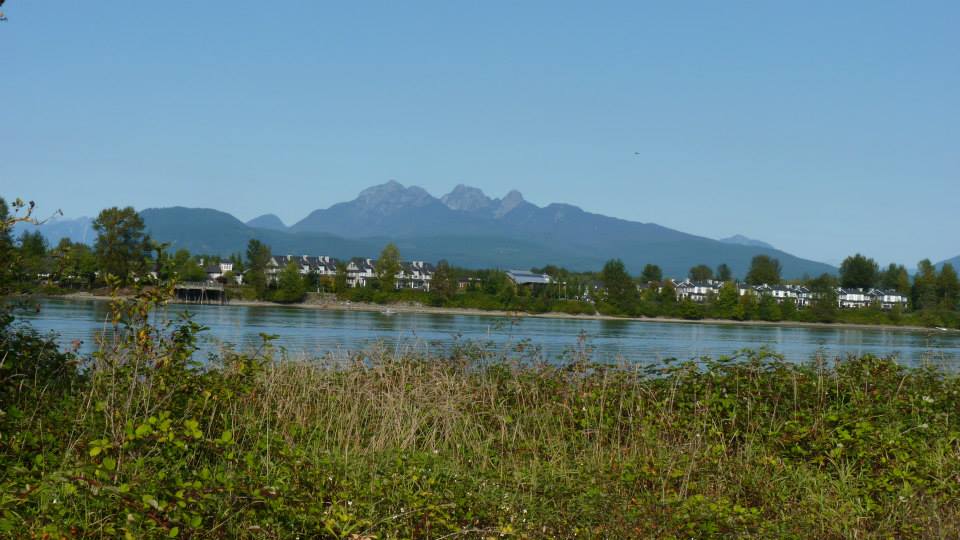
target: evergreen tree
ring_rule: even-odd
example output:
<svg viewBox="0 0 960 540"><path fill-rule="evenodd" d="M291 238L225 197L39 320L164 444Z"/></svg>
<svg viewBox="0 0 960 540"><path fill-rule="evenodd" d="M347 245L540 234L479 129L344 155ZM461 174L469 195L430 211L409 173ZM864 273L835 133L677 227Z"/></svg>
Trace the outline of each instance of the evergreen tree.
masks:
<svg viewBox="0 0 960 540"><path fill-rule="evenodd" d="M640 279L641 283L652 283L650 282L658 283L663 280L663 276L661 268L654 264L646 264L643 269Z"/></svg>
<svg viewBox="0 0 960 540"><path fill-rule="evenodd" d="M129 282L135 274L143 271L146 266L145 253L149 250L148 239L144 233L144 223L139 214L131 207L121 208L113 207L101 211L92 226L98 234L95 244L95 251L101 275L114 275L124 284Z"/></svg>
<svg viewBox="0 0 960 540"><path fill-rule="evenodd" d="M46 238L38 231L24 231L21 235L19 241L20 279L24 281L33 282L37 279L40 274L46 273L52 269L47 268L47 262L48 248Z"/></svg>
<svg viewBox="0 0 960 540"><path fill-rule="evenodd" d="M267 284L266 269L271 257L271 252L270 247L256 239L250 239L246 251L247 265L246 263L247 270L245 274L245 282L250 284L254 288L257 299L266 299Z"/></svg>
<svg viewBox="0 0 960 540"><path fill-rule="evenodd" d="M960 283L956 271L951 263L945 263L941 269L938 279L937 287L941 305L945 309L952 311L958 309L958 300L960 300Z"/></svg>
<svg viewBox="0 0 960 540"><path fill-rule="evenodd" d="M772 285L781 283L781 266L779 260L766 255L757 255L752 259L749 271L746 277L746 282L752 285L768 284Z"/></svg>
<svg viewBox="0 0 960 540"><path fill-rule="evenodd" d="M938 304L938 279L935 268L928 258L918 262L918 268L914 278L914 282L912 292L913 305L915 309L922 310L935 308Z"/></svg>
<svg viewBox="0 0 960 540"><path fill-rule="evenodd" d="M400 254L398 249L395 244L389 243L382 250L378 259L375 264L377 277L380 283L382 290L391 291L395 289L396 274L400 271L401 267L400 262Z"/></svg>
<svg viewBox="0 0 960 540"><path fill-rule="evenodd" d="M869 289L875 286L878 280L879 272L879 267L876 261L858 253L853 256L847 257L842 263L840 269L840 282L842 287L849 288Z"/></svg>
<svg viewBox="0 0 960 540"><path fill-rule="evenodd" d="M891 263L881 274L879 280L880 287L890 290L894 290L909 295L910 291L910 287L909 274L904 266Z"/></svg>
<svg viewBox="0 0 960 540"><path fill-rule="evenodd" d="M612 306L621 314L632 314L636 308L639 296L637 288L633 280L626 270L623 262L619 259L613 259L606 262L600 276L601 281L604 287L606 303Z"/></svg>

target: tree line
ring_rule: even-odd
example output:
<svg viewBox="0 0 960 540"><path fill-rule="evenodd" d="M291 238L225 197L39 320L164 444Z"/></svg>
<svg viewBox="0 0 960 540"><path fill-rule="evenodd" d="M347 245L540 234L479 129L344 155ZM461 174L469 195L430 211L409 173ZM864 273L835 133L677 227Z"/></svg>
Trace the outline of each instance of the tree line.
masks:
<svg viewBox="0 0 960 540"><path fill-rule="evenodd" d="M843 260L838 275L825 274L788 282L807 286L817 299L805 310L788 299L780 303L766 296L740 295L735 285L738 279L725 263L714 268L701 263L690 268L687 277L694 282L712 280L722 282L719 292L702 303L677 299L673 281L666 278L657 264L647 264L638 276L631 275L619 259L609 260L600 272L574 272L554 264L531 270L551 276L552 282L549 286L525 287L514 285L502 271L457 268L442 260L436 266L429 292L396 288L395 278L401 267L401 255L395 244L388 244L375 261L375 276L365 287L349 288L346 261L339 261L334 276L301 273L299 265L291 263L272 279L267 271L272 254L269 246L256 239L250 240L245 251L225 257L191 253L151 239L139 214L132 207L103 209L92 224L97 236L92 246L63 239L51 247L39 231L25 231L13 239L9 229L0 234L0 260L10 260L0 268L0 282L13 291L88 290L114 283L122 287L137 283L207 280L206 266L230 261L232 269L221 276L231 297L289 303L302 302L309 292L336 294L342 300L377 302L413 301L436 306L540 312L555 311L630 316L763 320L838 321L957 326L960 288L956 271L949 263L938 269L928 260L921 261L912 277L903 265L892 264L882 269L876 261L858 253ZM876 287L896 291L910 298L907 310L838 310L836 287L868 289ZM756 255L742 281L751 285L783 285L781 262L767 255ZM6 203L0 198L0 220L11 216Z"/></svg>

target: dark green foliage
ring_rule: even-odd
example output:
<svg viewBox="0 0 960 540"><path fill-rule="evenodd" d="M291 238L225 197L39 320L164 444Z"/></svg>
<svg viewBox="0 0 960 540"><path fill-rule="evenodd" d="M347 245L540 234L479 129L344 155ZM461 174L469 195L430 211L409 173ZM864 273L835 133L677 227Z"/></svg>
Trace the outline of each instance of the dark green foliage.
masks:
<svg viewBox="0 0 960 540"><path fill-rule="evenodd" d="M663 279L663 274L661 268L654 264L646 264L644 267L639 280L643 283L660 283Z"/></svg>
<svg viewBox="0 0 960 540"><path fill-rule="evenodd" d="M382 289L385 290L391 290L395 289L396 275L401 269L400 262L401 262L400 253L396 245L391 242L384 247L375 263L376 267L376 275Z"/></svg>
<svg viewBox="0 0 960 540"><path fill-rule="evenodd" d="M5 200L0 196L0 295L4 294L6 286L8 287L13 278L14 270L14 260L13 243L10 231L12 226L9 210Z"/></svg>
<svg viewBox="0 0 960 540"><path fill-rule="evenodd" d="M779 261L775 258L765 255L758 255L752 258L750 268L746 277L746 282L753 285L766 284L779 284L781 280L781 266Z"/></svg>
<svg viewBox="0 0 960 540"><path fill-rule="evenodd" d="M920 310L931 310L936 308L939 304L938 291L938 279L936 271L933 265L927 258L918 263L918 268L914 278L914 283L912 289L913 308Z"/></svg>
<svg viewBox="0 0 960 540"><path fill-rule="evenodd" d="M273 300L282 303L291 303L302 302L306 295L306 290L304 282L300 274L300 267L294 262L290 262L280 273L278 277L278 285L273 295Z"/></svg>
<svg viewBox="0 0 960 540"><path fill-rule="evenodd" d="M910 295L910 280L908 272L904 266L891 263L886 270L883 271L880 276L880 287L885 289L894 290L903 294Z"/></svg>
<svg viewBox="0 0 960 540"><path fill-rule="evenodd" d="M604 303L612 309L600 311L616 314L629 315L635 312L639 298L639 294L635 283L626 270L623 262L618 259L612 259L605 264L600 275L600 279L605 290Z"/></svg>
<svg viewBox="0 0 960 540"><path fill-rule="evenodd" d="M266 271L267 265L271 257L271 252L270 247L255 239L250 239L247 245L246 256L246 273L244 274L245 280L255 291L256 298L261 299L265 299L267 295L267 280Z"/></svg>
<svg viewBox="0 0 960 540"><path fill-rule="evenodd" d="M122 208L113 207L101 211L93 225L98 234L95 244L95 251L99 268L104 276L111 275L116 277L123 283L129 283L136 274L141 273L146 269L145 255L151 248L144 234L144 224L139 214L131 207Z"/></svg>
<svg viewBox="0 0 960 540"><path fill-rule="evenodd" d="M732 271L726 263L722 263L717 266L716 273L716 279L720 281L727 282L733 279Z"/></svg>
<svg viewBox="0 0 960 540"><path fill-rule="evenodd" d="M946 263L941 268L937 283L937 290L943 310L953 311L958 309L958 300L960 300L960 283L956 272L952 264Z"/></svg>
<svg viewBox="0 0 960 540"><path fill-rule="evenodd" d="M431 288L434 293L442 302L447 301L454 296L457 287L454 274L449 264L446 260L440 260L436 266L431 285Z"/></svg>
<svg viewBox="0 0 960 540"><path fill-rule="evenodd" d="M873 260L858 253L854 255L846 258L841 265L840 270L840 283L843 288L855 288L868 289L873 287L877 284L879 276L879 265Z"/></svg>
<svg viewBox="0 0 960 540"><path fill-rule="evenodd" d="M704 264L700 264L691 268L688 274L689 279L696 282L709 280L713 279L713 270L708 266Z"/></svg>

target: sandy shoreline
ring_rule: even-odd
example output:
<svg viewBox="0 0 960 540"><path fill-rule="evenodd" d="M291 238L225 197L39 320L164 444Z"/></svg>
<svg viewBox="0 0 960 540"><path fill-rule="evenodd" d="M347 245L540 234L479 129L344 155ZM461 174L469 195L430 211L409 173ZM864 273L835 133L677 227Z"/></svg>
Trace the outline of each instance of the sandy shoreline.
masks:
<svg viewBox="0 0 960 540"><path fill-rule="evenodd" d="M653 318L641 317L617 317L599 314L589 315L576 315L554 312L536 314L512 311L438 307L408 304L392 304L386 305L345 301L325 302L308 302L296 304L281 304L265 301L231 300L227 306L267 307L374 312L383 312L388 310L395 312L494 317L563 319L580 320L597 320L683 324L702 324L744 326L796 327L807 328L839 328L919 332L957 332L957 330L940 330L930 327L847 323L827 323L792 321L742 321L705 318L696 320L662 317ZM81 292L66 295L46 297L74 300L111 301L113 297Z"/></svg>

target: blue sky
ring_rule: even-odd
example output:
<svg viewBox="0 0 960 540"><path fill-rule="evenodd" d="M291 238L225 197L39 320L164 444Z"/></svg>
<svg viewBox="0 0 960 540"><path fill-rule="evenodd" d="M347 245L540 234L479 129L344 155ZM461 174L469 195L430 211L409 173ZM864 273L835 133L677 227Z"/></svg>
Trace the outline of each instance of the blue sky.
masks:
<svg viewBox="0 0 960 540"><path fill-rule="evenodd" d="M516 187L533 203L568 202L604 214L663 225L714 238L742 232L802 256L834 262L855 251L912 266L919 258L944 259L960 252L960 2L662 2L294 2L52 2L9 0L3 8L9 20L0 24L0 195L34 198L46 209L62 208L67 216L91 215L108 205L217 207L245 219L273 211L290 224L317 208L353 198L360 189L392 179L422 186L438 197L463 182L497 197Z"/></svg>

